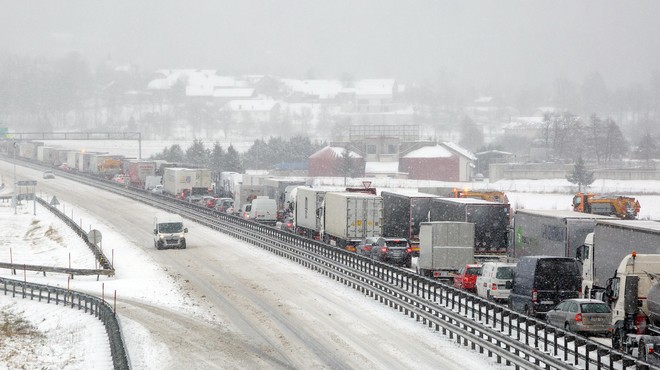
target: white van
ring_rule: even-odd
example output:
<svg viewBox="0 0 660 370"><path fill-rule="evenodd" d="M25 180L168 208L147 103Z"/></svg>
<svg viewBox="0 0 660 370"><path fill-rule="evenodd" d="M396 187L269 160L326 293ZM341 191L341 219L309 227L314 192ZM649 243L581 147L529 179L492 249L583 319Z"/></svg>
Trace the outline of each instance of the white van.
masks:
<svg viewBox="0 0 660 370"><path fill-rule="evenodd" d="M186 244L185 233L187 233L188 229L184 227L183 218L179 215L166 213L162 213L155 216L154 219L153 233L154 245L157 249L170 248L177 248L186 249Z"/></svg>
<svg viewBox="0 0 660 370"><path fill-rule="evenodd" d="M249 219L257 222L275 225L277 221L277 206L276 201L265 196L258 196L248 205L244 205L243 218Z"/></svg>
<svg viewBox="0 0 660 370"><path fill-rule="evenodd" d="M490 300L501 301L508 301L511 290L506 288L506 283L512 281L516 263L492 262L484 262L482 267L481 274L477 277L476 284L477 295Z"/></svg>

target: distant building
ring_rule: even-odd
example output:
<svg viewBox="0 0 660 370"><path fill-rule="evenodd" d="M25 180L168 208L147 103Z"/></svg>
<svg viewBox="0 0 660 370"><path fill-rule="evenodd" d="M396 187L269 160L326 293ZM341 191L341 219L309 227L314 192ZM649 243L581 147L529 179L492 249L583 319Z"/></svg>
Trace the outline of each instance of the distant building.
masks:
<svg viewBox="0 0 660 370"><path fill-rule="evenodd" d="M415 150L407 154L401 159L400 168L402 172L408 172L408 179L425 180L447 181L451 182L462 181L460 178L460 160L458 155L441 145L435 145L433 146L425 146Z"/></svg>
<svg viewBox="0 0 660 370"><path fill-rule="evenodd" d="M342 156L346 148L334 146L326 146L310 156L308 162L308 176L313 177L341 177L345 175L341 171L341 166ZM358 176L364 176L364 169L365 165L363 157L354 151L349 151L349 156L353 159L355 168Z"/></svg>

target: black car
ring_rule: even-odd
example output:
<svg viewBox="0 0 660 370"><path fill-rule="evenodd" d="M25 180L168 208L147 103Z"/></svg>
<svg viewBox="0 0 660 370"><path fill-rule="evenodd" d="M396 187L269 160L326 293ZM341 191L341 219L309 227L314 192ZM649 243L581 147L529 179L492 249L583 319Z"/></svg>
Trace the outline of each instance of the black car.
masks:
<svg viewBox="0 0 660 370"><path fill-rule="evenodd" d="M377 260L394 264L402 265L409 268L411 265L412 250L406 238L388 238L382 237L378 239L376 246L372 247L372 257Z"/></svg>
<svg viewBox="0 0 660 370"><path fill-rule="evenodd" d="M509 301L509 306L512 310L534 316L542 316L562 301L567 299L578 298L582 282L581 267L576 259L564 257L538 256L527 256L520 259L516 266L512 283L511 290Z"/></svg>

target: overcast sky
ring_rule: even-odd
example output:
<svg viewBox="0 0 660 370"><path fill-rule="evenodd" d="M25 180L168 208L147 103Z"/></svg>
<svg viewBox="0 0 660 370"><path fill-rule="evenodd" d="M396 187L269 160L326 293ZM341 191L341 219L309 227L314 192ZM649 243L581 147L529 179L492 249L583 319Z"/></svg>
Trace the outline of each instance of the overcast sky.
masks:
<svg viewBox="0 0 660 370"><path fill-rule="evenodd" d="M162 68L194 68L217 69L222 74L274 74L286 77L338 78L346 72L357 78L389 77L407 80L437 77L442 71L459 81L476 82L481 85L550 82L561 76L580 82L587 73L600 72L610 86L635 82L646 83L654 70L660 70L660 1L578 1L536 0L532 1L380 0L235 0L206 0L188 1L154 0L63 1L41 0L22 1L0 0L0 51L14 54L53 57L72 50L80 51L93 66L110 55L117 64L133 63L146 70Z"/></svg>

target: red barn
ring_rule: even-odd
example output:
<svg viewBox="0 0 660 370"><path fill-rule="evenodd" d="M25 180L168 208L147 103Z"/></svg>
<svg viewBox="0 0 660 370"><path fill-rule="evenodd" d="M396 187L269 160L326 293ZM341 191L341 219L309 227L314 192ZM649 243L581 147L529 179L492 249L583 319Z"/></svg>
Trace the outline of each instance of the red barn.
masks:
<svg viewBox="0 0 660 370"><path fill-rule="evenodd" d="M400 159L400 168L401 172L408 172L408 179L446 181L451 182L460 181L460 157L447 149L443 146L438 145L434 146L428 146L412 151Z"/></svg>
<svg viewBox="0 0 660 370"><path fill-rule="evenodd" d="M311 155L308 160L308 176L313 177L320 177L324 176L331 177L341 177L345 175L340 172L340 164L342 160L342 156L345 149L341 147L335 147L327 146ZM365 166L363 157L356 153L349 150L349 154L353 161L354 168L356 169L360 176L364 176L364 166Z"/></svg>

